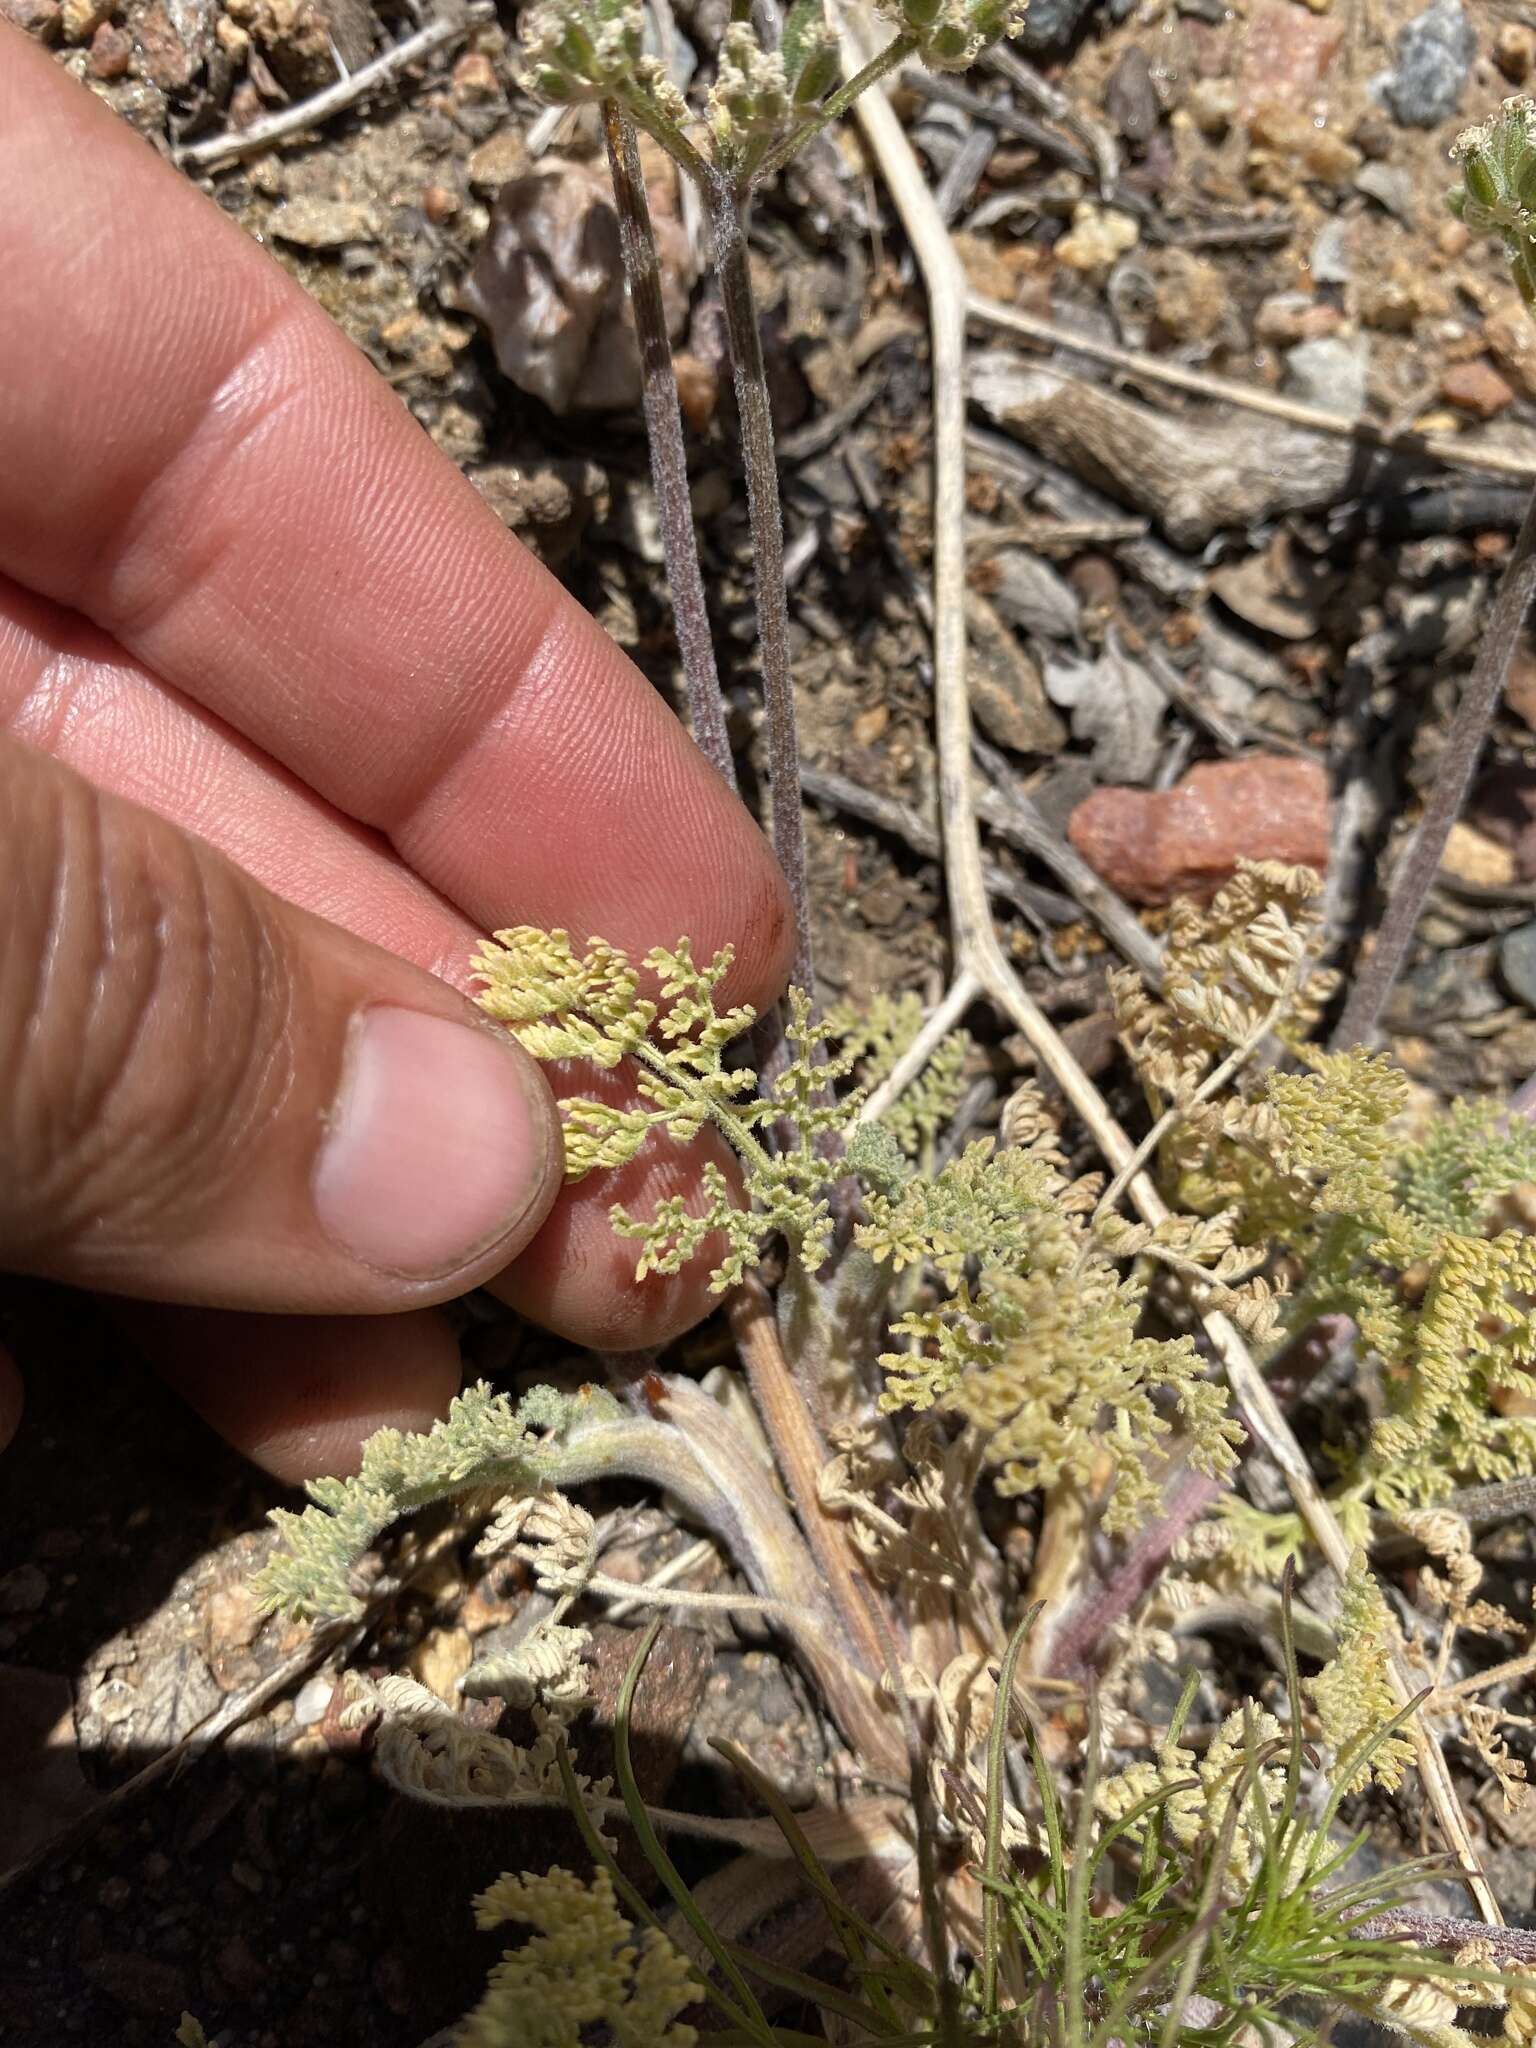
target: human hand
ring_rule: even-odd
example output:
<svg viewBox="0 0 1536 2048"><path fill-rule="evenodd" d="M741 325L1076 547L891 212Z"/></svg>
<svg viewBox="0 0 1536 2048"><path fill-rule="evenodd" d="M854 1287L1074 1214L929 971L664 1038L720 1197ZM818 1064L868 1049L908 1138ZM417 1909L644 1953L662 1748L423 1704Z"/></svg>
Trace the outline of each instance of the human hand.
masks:
<svg viewBox="0 0 1536 2048"><path fill-rule="evenodd" d="M132 1311L145 1348L223 1434L284 1477L345 1468L362 1436L385 1423L421 1427L458 1385L457 1347L428 1305L482 1283L571 1339L613 1349L662 1342L702 1312L701 1269L641 1286L606 1211L691 1187L710 1144L561 1190L557 1117L543 1076L461 994L478 934L518 921L601 934L634 951L689 934L701 952L736 943L728 999L764 1003L781 987L791 942L783 890L763 839L636 670L500 524L318 308L207 201L21 36L0 29L0 870L0 1266L158 1305ZM0 1354L0 1444L20 1415L16 1369Z"/></svg>

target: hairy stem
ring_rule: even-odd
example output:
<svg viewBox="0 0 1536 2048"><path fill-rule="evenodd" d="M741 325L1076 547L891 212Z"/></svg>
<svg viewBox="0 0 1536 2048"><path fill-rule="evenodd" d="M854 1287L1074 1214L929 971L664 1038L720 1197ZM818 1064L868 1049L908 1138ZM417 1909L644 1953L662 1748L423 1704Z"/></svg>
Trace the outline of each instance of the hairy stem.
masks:
<svg viewBox="0 0 1536 2048"><path fill-rule="evenodd" d="M1386 1000L1400 973L1427 895L1435 880L1450 831L1462 807L1536 591L1536 495L1532 493L1472 670L1456 710L1420 824L1393 881L1386 911L1371 950L1358 967L1332 1042L1337 1049L1371 1041Z"/></svg>
<svg viewBox="0 0 1536 2048"><path fill-rule="evenodd" d="M621 248L640 350L644 417L666 569L694 736L701 750L733 790L736 780L704 589L688 482L681 412L665 314L660 271L634 124L616 102L608 99L602 106L605 141L620 227Z"/></svg>
<svg viewBox="0 0 1536 2048"><path fill-rule="evenodd" d="M793 900L797 944L791 980L809 993L814 989L810 911L806 876L796 713L790 657L782 520L770 405L746 240L747 202L724 178L712 175L704 187L737 401L753 553L767 725L773 845Z"/></svg>

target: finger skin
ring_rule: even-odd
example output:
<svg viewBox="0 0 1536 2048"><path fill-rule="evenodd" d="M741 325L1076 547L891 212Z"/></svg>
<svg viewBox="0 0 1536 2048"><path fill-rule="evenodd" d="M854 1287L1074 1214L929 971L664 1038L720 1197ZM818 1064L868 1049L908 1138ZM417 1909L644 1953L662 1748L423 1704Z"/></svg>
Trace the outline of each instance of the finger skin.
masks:
<svg viewBox="0 0 1536 2048"><path fill-rule="evenodd" d="M476 929L375 839L118 650L99 629L0 579L0 706L11 678L16 730L98 784L184 821L272 890L466 988ZM618 1199L642 1216L666 1194L696 1195L701 1160L712 1157L735 1181L735 1161L708 1133L694 1148L653 1149L654 1174L593 1176L561 1190L545 1227L496 1284L496 1291L523 1313L574 1341L605 1349L656 1348L692 1326L712 1305L706 1259L695 1260L679 1274L634 1281L637 1246L613 1232L608 1209ZM602 1088L601 1075L562 1085ZM298 1304L274 1298L264 1306L278 1312Z"/></svg>
<svg viewBox="0 0 1536 2048"><path fill-rule="evenodd" d="M765 1004L781 987L792 942L782 886L761 838L630 665L506 533L325 318L240 232L16 33L0 27L0 275L27 278L27 291L0 294L0 571L0 716L106 785L189 823L288 896L462 984L468 934L519 920L599 933L637 952L688 933L702 951L731 939L739 955L725 998ZM685 1327L708 1305L698 1267L634 1296L630 1247L611 1239L600 1193L585 1186L561 1196L550 1230L507 1284L528 1313L570 1333L624 1327L653 1344ZM591 1282L572 1289L557 1239Z"/></svg>
<svg viewBox="0 0 1536 2048"><path fill-rule="evenodd" d="M481 928L520 920L601 935L639 952L687 933L705 954L731 939L740 953L726 999L762 1002L778 992L792 945L783 888L761 836L644 680L443 459L324 314L230 222L22 38L0 29L0 276L27 278L29 290L0 296L0 572L95 621L159 677L234 727L351 818L382 833L413 869Z"/></svg>
<svg viewBox="0 0 1536 2048"><path fill-rule="evenodd" d="M322 1475L347 1476L356 1471L362 1443L379 1428L425 1431L446 1409L461 1381L458 1345L446 1321L432 1309L368 1319L234 1315L203 1309L121 1304L116 1317L154 1361L157 1369L221 1436L286 1484Z"/></svg>
<svg viewBox="0 0 1536 2048"><path fill-rule="evenodd" d="M0 738L0 860L9 895L0 935L0 1265L106 1291L262 1310L385 1312L442 1299L490 1277L528 1243L556 1196L563 1157L552 1097L538 1067L454 992L417 968L275 898L209 848L150 812L99 792L53 759ZM491 1211L438 1251L441 1218L458 1230L465 1197L489 1186ZM375 1255L381 1221L402 1257ZM461 1116L464 1082L476 1092Z"/></svg>

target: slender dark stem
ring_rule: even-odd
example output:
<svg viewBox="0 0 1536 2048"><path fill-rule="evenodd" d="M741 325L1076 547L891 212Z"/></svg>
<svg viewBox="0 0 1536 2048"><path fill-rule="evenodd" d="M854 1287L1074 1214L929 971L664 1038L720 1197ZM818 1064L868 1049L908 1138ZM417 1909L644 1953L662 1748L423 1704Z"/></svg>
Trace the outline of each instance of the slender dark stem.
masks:
<svg viewBox="0 0 1536 2048"><path fill-rule="evenodd" d="M681 412L664 306L660 271L634 125L616 101L608 100L602 106L605 140L619 221L622 252L640 350L644 416L665 561L694 737L701 750L733 790L736 780L704 589L688 482Z"/></svg>
<svg viewBox="0 0 1536 2048"><path fill-rule="evenodd" d="M746 242L747 200L723 177L714 176L705 190L739 416L756 584L756 597L767 722L773 844L793 900L796 931L793 982L813 991L811 928L805 860L796 712L790 660L781 509L769 398Z"/></svg>
<svg viewBox="0 0 1536 2048"><path fill-rule="evenodd" d="M1384 917L1368 957L1360 965L1331 1043L1337 1048L1371 1041L1386 1000L1400 973L1425 900L1435 880L1449 833L1462 807L1536 591L1536 497L1533 493L1508 563L1472 671L1459 702L1419 827L1394 879Z"/></svg>

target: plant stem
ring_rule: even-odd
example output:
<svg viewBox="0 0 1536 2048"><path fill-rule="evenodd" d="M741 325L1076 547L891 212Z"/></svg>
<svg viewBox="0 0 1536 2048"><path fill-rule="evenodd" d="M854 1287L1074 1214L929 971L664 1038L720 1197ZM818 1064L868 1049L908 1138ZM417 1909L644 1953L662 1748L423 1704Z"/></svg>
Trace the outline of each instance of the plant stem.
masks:
<svg viewBox="0 0 1536 2048"><path fill-rule="evenodd" d="M694 737L702 752L733 790L736 780L705 595L688 482L681 412L663 300L661 277L635 129L632 121L614 100L602 102L604 133L620 228L621 248L640 350L643 409L667 575Z"/></svg>
<svg viewBox="0 0 1536 2048"><path fill-rule="evenodd" d="M807 142L846 112L867 88L885 76L916 49L917 38L903 31L825 100L802 124L776 144L751 171L751 184L755 188L773 177Z"/></svg>
<svg viewBox="0 0 1536 2048"><path fill-rule="evenodd" d="M1393 882L1386 911L1370 953L1357 970L1345 1007L1331 1041L1336 1049L1371 1041L1385 1002L1398 977L1427 896L1437 874L1449 833L1462 807L1536 591L1536 496L1533 492L1503 577L1473 668L1455 712L1421 822Z"/></svg>
<svg viewBox="0 0 1536 2048"><path fill-rule="evenodd" d="M814 991L810 913L805 861L796 713L789 652L787 594L784 571L782 520L769 398L746 242L747 201L726 179L713 174L704 187L736 395L748 497L767 723L773 845L794 903L796 946L791 980L809 993Z"/></svg>
<svg viewBox="0 0 1536 2048"><path fill-rule="evenodd" d="M634 124L660 144L680 167L692 177L702 190L706 189L713 175L710 163L690 141L684 131L663 113L647 93L632 93L623 99L624 110Z"/></svg>
<svg viewBox="0 0 1536 2048"><path fill-rule="evenodd" d="M749 1281L736 1290L730 1302L730 1324L744 1362L754 1403L775 1451L791 1499L812 1552L825 1578L827 1591L849 1638L855 1663L871 1680L879 1680L889 1662L875 1623L875 1610L855 1567L845 1527L827 1513L820 1498L820 1477L829 1457L783 1354L771 1305L761 1286ZM865 1764L900 1772L900 1734L889 1722L877 1721L862 1743Z"/></svg>

